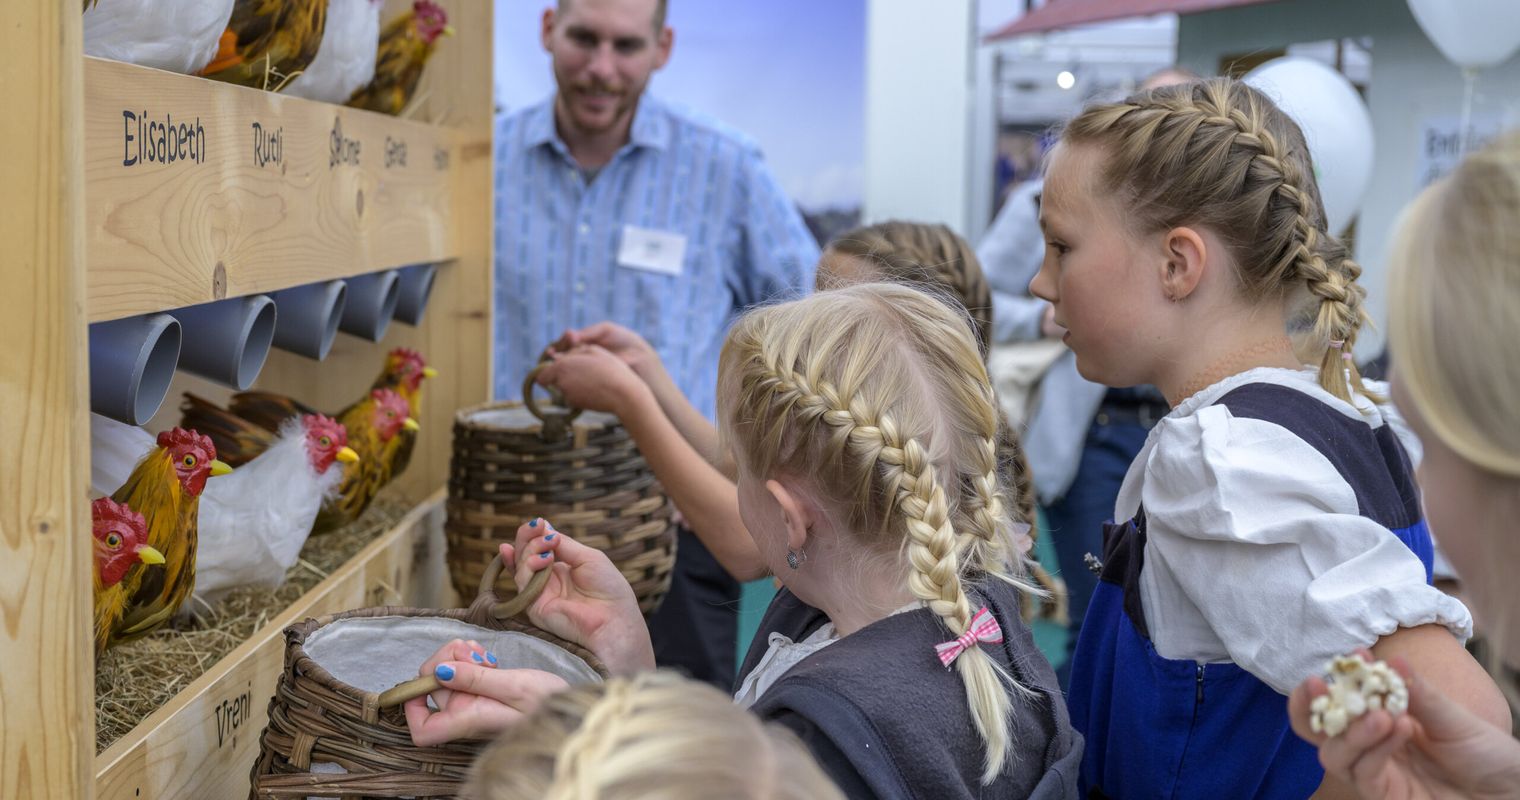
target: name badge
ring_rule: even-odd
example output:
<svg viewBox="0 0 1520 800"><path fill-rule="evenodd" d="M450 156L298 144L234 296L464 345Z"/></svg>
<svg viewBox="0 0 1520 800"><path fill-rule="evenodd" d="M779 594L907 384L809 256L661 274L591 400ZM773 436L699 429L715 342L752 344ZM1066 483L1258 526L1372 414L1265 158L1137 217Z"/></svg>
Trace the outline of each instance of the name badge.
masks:
<svg viewBox="0 0 1520 800"><path fill-rule="evenodd" d="M681 275L687 241L687 236L669 232L640 228L635 226L624 225L617 262L621 266L669 275Z"/></svg>

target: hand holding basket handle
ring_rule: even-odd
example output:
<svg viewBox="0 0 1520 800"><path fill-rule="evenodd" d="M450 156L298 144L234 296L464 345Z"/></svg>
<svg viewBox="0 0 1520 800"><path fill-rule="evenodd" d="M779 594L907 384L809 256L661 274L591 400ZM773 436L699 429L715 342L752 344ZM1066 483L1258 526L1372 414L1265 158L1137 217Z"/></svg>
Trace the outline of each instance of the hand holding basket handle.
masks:
<svg viewBox="0 0 1520 800"><path fill-rule="evenodd" d="M515 598L493 605L491 615L504 620L524 612L534 625L594 652L614 675L654 669L652 644L632 588L603 552L577 543L552 528L547 520L535 519L519 527L515 544L500 544L500 553L482 577L480 594L492 591L503 564L513 569L517 585L526 587ZM441 687L430 661L419 678L397 685L380 696L382 708L438 691Z"/></svg>

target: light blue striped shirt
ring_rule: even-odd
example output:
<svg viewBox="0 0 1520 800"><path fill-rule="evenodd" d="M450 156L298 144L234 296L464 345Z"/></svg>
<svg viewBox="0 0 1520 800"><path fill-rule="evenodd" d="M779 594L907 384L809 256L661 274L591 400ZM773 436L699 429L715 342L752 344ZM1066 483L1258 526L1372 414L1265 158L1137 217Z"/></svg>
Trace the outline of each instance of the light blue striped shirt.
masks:
<svg viewBox="0 0 1520 800"><path fill-rule="evenodd" d="M726 331L738 311L763 301L794 296L811 287L820 250L793 203L784 195L752 140L719 124L667 106L645 94L631 126L631 140L588 182L555 130L552 99L499 120L496 136L495 397L518 400L523 378L545 348L565 331L609 319L640 333L654 346L679 387L703 414L713 417L719 353ZM685 236L686 244L680 275L668 275L618 264L624 225Z"/></svg>

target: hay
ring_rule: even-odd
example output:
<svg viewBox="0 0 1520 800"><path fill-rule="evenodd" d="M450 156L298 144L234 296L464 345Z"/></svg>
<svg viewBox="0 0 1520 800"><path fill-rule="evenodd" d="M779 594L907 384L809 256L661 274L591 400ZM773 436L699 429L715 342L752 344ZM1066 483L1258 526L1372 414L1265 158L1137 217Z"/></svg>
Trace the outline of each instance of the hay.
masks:
<svg viewBox="0 0 1520 800"><path fill-rule="evenodd" d="M209 608L202 606L192 609L192 615L175 621L146 638L113 647L96 664L95 681L97 754L104 750L173 697L375 539L395 525L412 507L397 497L386 493L377 499L359 520L331 533L309 538L298 561L287 573L286 582L278 588L252 587L235 590Z"/></svg>

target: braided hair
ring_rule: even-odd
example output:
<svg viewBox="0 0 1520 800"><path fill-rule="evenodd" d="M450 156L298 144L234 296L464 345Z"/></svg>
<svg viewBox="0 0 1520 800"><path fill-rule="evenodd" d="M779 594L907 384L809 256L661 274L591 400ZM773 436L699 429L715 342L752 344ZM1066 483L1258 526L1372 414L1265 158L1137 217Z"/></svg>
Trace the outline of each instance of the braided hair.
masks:
<svg viewBox="0 0 1520 800"><path fill-rule="evenodd" d="M799 740L784 728L763 722L720 691L672 673L652 672L573 688L548 698L536 712L509 730L477 758L463 796L485 800L630 800L655 796L677 800L701 800L717 797L757 800L835 800L842 797Z"/></svg>
<svg viewBox="0 0 1520 800"><path fill-rule="evenodd" d="M1332 394L1349 402L1353 390L1367 394L1350 354L1360 330L1368 321L1364 287L1356 283L1362 270L1349 256L1346 246L1326 231L1326 220L1307 144L1297 124L1262 93L1243 83L1228 79L1213 79L1152 89L1117 103L1091 105L1065 127L1062 142L1098 145L1106 155L1101 175L1103 190L1120 199L1131 225L1143 233L1187 225L1205 226L1219 235L1231 252L1243 290L1251 300L1302 298L1313 323L1313 352L1319 356L1319 383Z"/></svg>
<svg viewBox="0 0 1520 800"><path fill-rule="evenodd" d="M966 632L974 611L967 591L987 579L1003 579L1034 595L1040 592L1024 581L1024 562L1016 547L997 460L999 416L992 388L970 329L954 309L932 297L900 284L861 284L750 312L731 329L720 360L720 423L737 459L753 476L803 475L835 520L857 540L864 554L904 554L905 587L940 619L954 637ZM965 686L968 705L986 749L982 780L988 784L1000 774L1008 749L1011 680L981 648L970 648L954 664Z"/></svg>
<svg viewBox="0 0 1520 800"><path fill-rule="evenodd" d="M831 289L852 282L891 282L914 286L953 303L968 315L984 361L991 351L993 332L993 295L977 255L968 242L945 225L894 220L851 229L830 241L825 251L824 264L837 255L855 259L871 268L866 278L858 281L845 281L820 265L818 289ZM997 457L1010 485L1015 520L1029 524L1035 521L1034 493L1031 468L1018 434L1000 411Z"/></svg>

